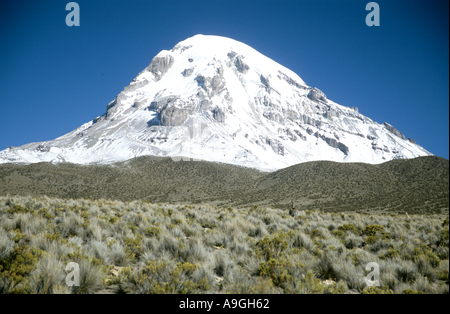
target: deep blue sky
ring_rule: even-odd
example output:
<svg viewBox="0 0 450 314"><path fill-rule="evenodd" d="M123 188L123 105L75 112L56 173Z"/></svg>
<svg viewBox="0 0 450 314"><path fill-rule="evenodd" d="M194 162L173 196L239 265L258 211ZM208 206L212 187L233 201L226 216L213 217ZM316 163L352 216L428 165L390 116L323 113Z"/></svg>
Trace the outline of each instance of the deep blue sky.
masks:
<svg viewBox="0 0 450 314"><path fill-rule="evenodd" d="M32 142L52 140L105 113L107 104L163 49L169 50L178 42L197 34L207 34L229 37L247 44L267 56L297 73L308 85L319 88L332 100L342 105L359 107L361 113L380 123L387 122L434 154L449 159L449 0L410 0L406 1L378 0L380 8L380 27L369 27L365 24L367 0L295 0L221 0L151 1L77 0L80 7L80 27L69 27L65 24L67 0L0 1L0 150Z"/></svg>

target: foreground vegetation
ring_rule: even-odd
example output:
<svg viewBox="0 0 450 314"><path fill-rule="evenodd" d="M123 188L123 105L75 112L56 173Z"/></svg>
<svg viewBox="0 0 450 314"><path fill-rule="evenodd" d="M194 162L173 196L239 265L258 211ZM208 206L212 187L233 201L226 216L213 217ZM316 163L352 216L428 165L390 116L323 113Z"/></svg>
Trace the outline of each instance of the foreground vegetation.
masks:
<svg viewBox="0 0 450 314"><path fill-rule="evenodd" d="M399 293L449 293L449 223L448 214L410 215L384 214L376 215L300 210L292 217L287 210L254 206L247 208L220 207L208 205L185 205L155 204L144 201L127 202L99 200L16 197L0 197L0 293ZM77 262L80 268L80 287L66 286L66 265L70 262ZM380 287L368 287L363 279L370 273L365 268L370 261L380 265Z"/></svg>

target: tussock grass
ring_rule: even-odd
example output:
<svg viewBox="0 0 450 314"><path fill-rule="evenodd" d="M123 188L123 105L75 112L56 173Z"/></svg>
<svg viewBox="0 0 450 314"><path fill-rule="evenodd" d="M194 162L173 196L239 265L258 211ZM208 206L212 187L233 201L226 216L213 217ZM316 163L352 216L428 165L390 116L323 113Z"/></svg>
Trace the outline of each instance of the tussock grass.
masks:
<svg viewBox="0 0 450 314"><path fill-rule="evenodd" d="M449 243L448 214L435 214L421 215L340 213L306 210L299 210L295 218L289 215L288 210L261 206L241 207L224 207L205 204L181 205L143 201L123 202L119 201L9 196L0 198L0 293L254 293L448 293L448 251ZM368 287L363 279L370 273L365 268L368 262L377 262L380 267L380 287ZM64 269L69 262L77 262L80 268L80 287L68 287L64 281L69 272Z"/></svg>

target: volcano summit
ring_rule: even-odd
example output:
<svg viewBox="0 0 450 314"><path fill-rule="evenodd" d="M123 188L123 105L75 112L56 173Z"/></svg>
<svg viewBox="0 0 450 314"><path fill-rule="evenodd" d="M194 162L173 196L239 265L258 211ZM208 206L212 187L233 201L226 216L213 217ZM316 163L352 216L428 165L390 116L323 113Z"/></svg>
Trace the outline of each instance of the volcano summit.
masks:
<svg viewBox="0 0 450 314"><path fill-rule="evenodd" d="M359 113L357 108L346 107L329 100L323 92L306 84L298 75L242 43L225 37L197 35L179 43L169 51L162 50L150 63L108 106L105 114L54 140L29 144L19 147L12 147L0 152L0 163L68 162L81 164L117 162L143 155L180 157L234 164L269 171L308 161L325 160L343 162L361 162L374 164L400 158L410 158L432 155L388 123L380 124Z"/></svg>

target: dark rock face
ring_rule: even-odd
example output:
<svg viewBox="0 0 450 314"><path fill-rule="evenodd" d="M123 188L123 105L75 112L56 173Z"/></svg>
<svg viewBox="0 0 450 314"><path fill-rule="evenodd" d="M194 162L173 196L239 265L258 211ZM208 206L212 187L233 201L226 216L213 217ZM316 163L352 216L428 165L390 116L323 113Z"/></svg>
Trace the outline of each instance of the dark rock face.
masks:
<svg viewBox="0 0 450 314"><path fill-rule="evenodd" d="M338 148L340 150L346 155L348 155L349 149L346 145L338 141L338 140L334 138L326 137L325 135L319 134L317 131L316 133L315 131L314 136L323 140L330 146L334 148Z"/></svg>
<svg viewBox="0 0 450 314"><path fill-rule="evenodd" d="M236 56L234 63L238 71L243 74L246 74L250 68L243 60L244 57L240 55Z"/></svg>
<svg viewBox="0 0 450 314"><path fill-rule="evenodd" d="M209 97L213 97L221 92L225 89L225 81L223 78L223 71L222 67L217 69L217 74L215 74L212 78L208 77L205 77L201 75L197 76L195 79L200 87L206 92Z"/></svg>
<svg viewBox="0 0 450 314"><path fill-rule="evenodd" d="M402 139L405 139L405 137L401 132L396 129L391 125L386 122L383 123L385 124L383 124L386 129L391 133Z"/></svg>
<svg viewBox="0 0 450 314"><path fill-rule="evenodd" d="M260 76L260 80L263 85L267 88L270 88L269 80L268 78L261 74Z"/></svg>
<svg viewBox="0 0 450 314"><path fill-rule="evenodd" d="M174 62L174 58L169 55L164 56L166 57L157 57L153 58L153 59L147 68L147 70L154 74L155 76L155 81L159 81L162 77L172 66Z"/></svg>
<svg viewBox="0 0 450 314"><path fill-rule="evenodd" d="M111 116L117 112L120 105L123 101L127 99L127 97L124 91L123 91L117 96L116 96L115 100L111 102L107 105L107 111L105 117L106 118L111 118Z"/></svg>
<svg viewBox="0 0 450 314"><path fill-rule="evenodd" d="M185 69L182 73L182 74L184 77L188 77L188 76L192 75L194 68L188 68L190 69Z"/></svg>
<svg viewBox="0 0 450 314"><path fill-rule="evenodd" d="M36 149L37 151L42 152L48 152L50 151L50 147L49 147L41 144L37 146Z"/></svg>
<svg viewBox="0 0 450 314"><path fill-rule="evenodd" d="M218 122L222 123L225 122L225 114L220 108L216 108L212 111L214 119Z"/></svg>
<svg viewBox="0 0 450 314"><path fill-rule="evenodd" d="M349 149L346 145L340 142L339 141L338 146L337 148L341 150L345 155L348 155Z"/></svg>
<svg viewBox="0 0 450 314"><path fill-rule="evenodd" d="M123 92L130 92L135 90L148 84L148 82L147 80L143 80L143 81L132 84L124 88Z"/></svg>
<svg viewBox="0 0 450 314"><path fill-rule="evenodd" d="M301 123L310 125L318 127L320 127L322 123L320 120L316 120L313 118L307 115L300 114L299 117Z"/></svg>
<svg viewBox="0 0 450 314"><path fill-rule="evenodd" d="M238 54L236 52L232 51L228 53L227 56L231 59L232 59Z"/></svg>
<svg viewBox="0 0 450 314"><path fill-rule="evenodd" d="M178 100L178 97L176 96L169 96L165 97L162 97L156 100L151 102L150 106L147 108L150 110L154 110L158 113L159 113L166 108L169 104L174 103Z"/></svg>
<svg viewBox="0 0 450 314"><path fill-rule="evenodd" d="M320 101L327 102L327 99L324 93L318 89L317 88L313 88L308 94L308 98L315 101Z"/></svg>
<svg viewBox="0 0 450 314"><path fill-rule="evenodd" d="M408 141L414 144L416 144L416 141L412 140L414 139L408 138L407 139Z"/></svg>
<svg viewBox="0 0 450 314"><path fill-rule="evenodd" d="M158 119L152 122L149 122L149 125L154 125L154 122L158 120L161 126L176 126L180 125L185 122L189 114L191 114L194 112L194 108L193 104L189 103L182 102L177 96L166 96L158 99L152 102L148 108L149 110L153 110L158 113Z"/></svg>
<svg viewBox="0 0 450 314"><path fill-rule="evenodd" d="M175 107L170 107L165 109L161 112L160 117L161 125L164 126L177 126L182 124L187 118L189 114L188 110Z"/></svg>
<svg viewBox="0 0 450 314"><path fill-rule="evenodd" d="M287 82L287 83L300 89L306 89L306 87L301 85L297 82L285 74L280 71L279 72L280 76L277 77L284 80Z"/></svg>
<svg viewBox="0 0 450 314"><path fill-rule="evenodd" d="M285 125L285 121L282 115L275 111L270 109L265 111L264 110L263 116L269 120Z"/></svg>
<svg viewBox="0 0 450 314"><path fill-rule="evenodd" d="M295 130L294 131L299 137L300 138L305 141L307 141L307 137L300 132L301 131Z"/></svg>
<svg viewBox="0 0 450 314"><path fill-rule="evenodd" d="M284 147L278 140L269 138L267 136L266 140L266 144L270 145L273 151L278 154L282 156L284 156Z"/></svg>

